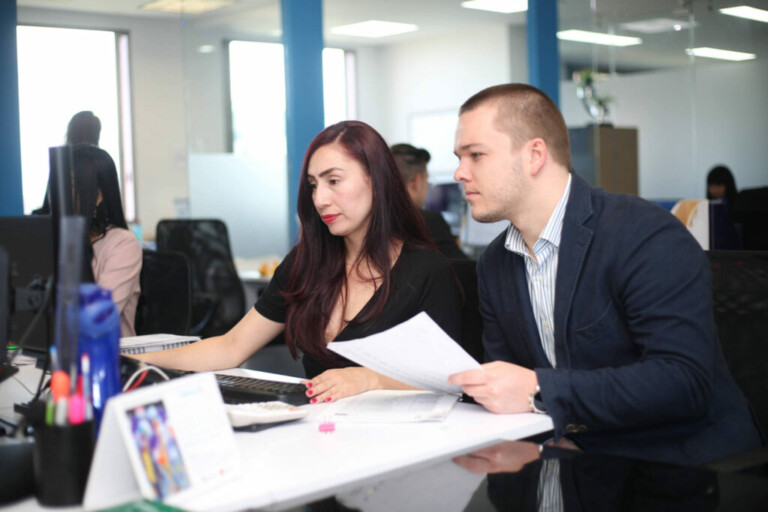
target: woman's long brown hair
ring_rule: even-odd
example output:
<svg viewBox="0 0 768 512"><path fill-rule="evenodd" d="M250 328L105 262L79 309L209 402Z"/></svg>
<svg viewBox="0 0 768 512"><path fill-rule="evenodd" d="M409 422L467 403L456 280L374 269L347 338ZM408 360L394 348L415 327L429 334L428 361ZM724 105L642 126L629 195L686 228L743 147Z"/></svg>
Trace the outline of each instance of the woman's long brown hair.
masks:
<svg viewBox="0 0 768 512"><path fill-rule="evenodd" d="M339 144L349 156L359 162L369 175L372 189L372 208L369 227L364 240L359 261L367 262L373 272L381 277L380 289L369 309L352 323L362 323L381 314L391 290L391 250L393 242L398 241L413 245L434 248L423 219L408 195L391 152L383 138L367 124L357 121L345 121L327 127L311 143L305 156L299 185L297 210L301 226L295 258L284 293L288 305L285 335L287 344L293 356L298 357L298 348L318 360L330 362L331 356L326 347L325 332L334 306L347 281L344 238L331 234L315 208L307 176L310 159L319 148L331 144Z"/></svg>

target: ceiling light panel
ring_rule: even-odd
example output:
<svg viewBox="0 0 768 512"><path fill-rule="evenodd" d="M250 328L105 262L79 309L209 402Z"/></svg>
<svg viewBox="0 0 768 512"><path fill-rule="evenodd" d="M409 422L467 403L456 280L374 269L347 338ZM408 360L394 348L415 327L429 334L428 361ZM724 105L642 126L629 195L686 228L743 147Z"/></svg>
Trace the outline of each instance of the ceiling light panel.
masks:
<svg viewBox="0 0 768 512"><path fill-rule="evenodd" d="M527 11L528 7L528 3L527 0L472 0L470 1L465 1L461 3L462 7L472 9L503 13L507 14Z"/></svg>
<svg viewBox="0 0 768 512"><path fill-rule="evenodd" d="M748 19L768 23L768 11L759 9L752 7L743 5L734 7L719 9L719 12L724 14Z"/></svg>
<svg viewBox="0 0 768 512"><path fill-rule="evenodd" d="M418 25L375 20L368 20L368 21L347 25L335 27L331 29L332 33L342 35L346 35L373 38L377 38L411 32L418 30Z"/></svg>
<svg viewBox="0 0 768 512"><path fill-rule="evenodd" d="M689 29L698 25L697 23L693 22L679 20L668 18L658 18L619 24L622 29L648 34L652 34L676 31L680 31L685 29Z"/></svg>
<svg viewBox="0 0 768 512"><path fill-rule="evenodd" d="M635 37L621 36L610 34L601 33L578 30L566 30L557 32L558 39L563 40L611 46L625 47L642 44L642 39Z"/></svg>
<svg viewBox="0 0 768 512"><path fill-rule="evenodd" d="M708 47L700 47L686 50L687 55L693 55L697 57L701 57L732 61L737 61L752 60L756 58L756 54L719 49Z"/></svg>
<svg viewBox="0 0 768 512"><path fill-rule="evenodd" d="M140 9L183 14L199 14L215 10L232 5L233 0L154 0L141 5Z"/></svg>

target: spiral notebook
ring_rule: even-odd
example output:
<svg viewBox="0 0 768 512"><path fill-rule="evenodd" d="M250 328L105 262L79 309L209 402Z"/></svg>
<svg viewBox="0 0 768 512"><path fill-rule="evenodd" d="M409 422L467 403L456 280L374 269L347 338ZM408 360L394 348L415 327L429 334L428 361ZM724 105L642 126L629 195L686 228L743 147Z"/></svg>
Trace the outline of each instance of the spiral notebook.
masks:
<svg viewBox="0 0 768 512"><path fill-rule="evenodd" d="M130 337L125 337L120 339L120 350L121 354L139 354L156 351L166 350L183 346L199 340L200 338L196 336L187 336L167 334L154 334L150 335L145 335Z"/></svg>

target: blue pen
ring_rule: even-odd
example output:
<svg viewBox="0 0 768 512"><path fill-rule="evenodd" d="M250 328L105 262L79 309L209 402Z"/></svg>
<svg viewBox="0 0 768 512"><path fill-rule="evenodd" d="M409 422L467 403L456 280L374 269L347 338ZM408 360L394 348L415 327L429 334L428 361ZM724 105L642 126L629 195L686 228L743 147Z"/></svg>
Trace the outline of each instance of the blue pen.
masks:
<svg viewBox="0 0 768 512"><path fill-rule="evenodd" d="M50 360L51 368L51 372L52 374L59 369L58 356L58 350L55 345L51 345L49 349Z"/></svg>

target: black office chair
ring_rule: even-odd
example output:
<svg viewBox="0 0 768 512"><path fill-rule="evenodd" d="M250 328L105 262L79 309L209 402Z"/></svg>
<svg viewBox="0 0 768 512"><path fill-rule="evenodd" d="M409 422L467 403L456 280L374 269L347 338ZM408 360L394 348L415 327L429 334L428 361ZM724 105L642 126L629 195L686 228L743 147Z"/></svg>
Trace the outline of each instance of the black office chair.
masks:
<svg viewBox="0 0 768 512"><path fill-rule="evenodd" d="M733 207L734 220L741 229L743 248L747 250L763 251L768 249L768 187L760 187L762 188L745 189L739 192Z"/></svg>
<svg viewBox="0 0 768 512"><path fill-rule="evenodd" d="M476 269L476 261L467 259L451 259L450 261L464 293L464 300L462 308L461 345L470 355L480 363L484 363L484 351L482 343L482 321L479 309L478 284Z"/></svg>
<svg viewBox="0 0 768 512"><path fill-rule="evenodd" d="M220 335L226 332L245 315L245 301L243 287L235 268L226 226L222 221L214 219L190 219L188 220L162 220L158 223L156 231L156 241L158 250L170 250L184 253L189 259L192 278L192 323L189 333L205 337Z"/></svg>
<svg viewBox="0 0 768 512"><path fill-rule="evenodd" d="M135 318L136 335L161 333L183 335L189 332L192 307L191 302L191 276L188 258L182 253L170 251L156 251L144 250L140 280L141 290Z"/></svg>
<svg viewBox="0 0 768 512"><path fill-rule="evenodd" d="M750 402L763 428L768 428L768 251L709 251L713 282L715 320L725 359L736 381Z"/></svg>

